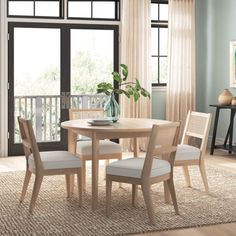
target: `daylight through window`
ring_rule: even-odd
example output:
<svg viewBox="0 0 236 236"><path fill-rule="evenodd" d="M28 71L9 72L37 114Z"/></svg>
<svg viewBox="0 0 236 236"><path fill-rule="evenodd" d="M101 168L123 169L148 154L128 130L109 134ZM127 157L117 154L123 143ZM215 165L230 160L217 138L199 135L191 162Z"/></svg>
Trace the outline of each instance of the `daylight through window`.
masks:
<svg viewBox="0 0 236 236"><path fill-rule="evenodd" d="M68 18L82 19L103 20L119 20L119 10L120 0L68 0L68 7L67 5L68 13Z"/></svg>
<svg viewBox="0 0 236 236"><path fill-rule="evenodd" d="M63 16L63 0L33 0L35 1L29 0L25 1L19 0L8 0L8 17L24 17L45 18L43 17L50 18L62 18Z"/></svg>
<svg viewBox="0 0 236 236"><path fill-rule="evenodd" d="M151 70L152 80L152 86L161 86L166 85L167 80L168 68L167 69L168 61L168 43L167 45L168 39L168 1L166 0L152 0L151 3L151 27L152 25L151 32L151 53L152 57L151 60L151 64L152 72Z"/></svg>

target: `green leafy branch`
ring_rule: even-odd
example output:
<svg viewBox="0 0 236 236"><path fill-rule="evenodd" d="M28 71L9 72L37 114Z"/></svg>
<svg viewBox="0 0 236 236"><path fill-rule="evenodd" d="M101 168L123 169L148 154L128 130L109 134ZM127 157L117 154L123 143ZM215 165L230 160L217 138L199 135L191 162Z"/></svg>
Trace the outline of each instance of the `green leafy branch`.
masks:
<svg viewBox="0 0 236 236"><path fill-rule="evenodd" d="M97 87L97 93L104 93L109 96L110 95L113 93L120 94L125 94L129 99L132 95L134 98L135 103L140 97L141 96L148 97L150 100L151 95L150 94L147 90L142 87L141 87L140 83L138 79L136 79L136 82L126 82L128 75L128 69L127 65L123 64L120 64L121 70L122 73L120 74L117 72L112 72L113 78L114 80L118 82L118 88L114 88L112 84L110 83L103 82L98 84ZM124 87L123 89L121 88Z"/></svg>

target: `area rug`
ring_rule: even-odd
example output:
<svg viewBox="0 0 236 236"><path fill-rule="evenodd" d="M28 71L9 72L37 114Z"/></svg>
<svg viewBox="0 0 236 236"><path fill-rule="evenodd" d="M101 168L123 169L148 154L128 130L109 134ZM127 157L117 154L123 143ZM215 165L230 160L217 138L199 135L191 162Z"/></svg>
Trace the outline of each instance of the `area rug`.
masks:
<svg viewBox="0 0 236 236"><path fill-rule="evenodd" d="M9 172L0 174L0 235L87 235L124 235L191 227L230 222L236 222L236 173L230 172L212 167L207 165L207 171L210 189L210 194L205 194L198 168L194 167L189 170L192 178L192 188L188 188L184 187L184 181L181 169L176 168L174 175L176 191L180 215L176 215L172 204L164 204L163 189L163 184L158 184L153 186L152 193L155 210L155 214L156 226L149 225L147 214L141 191L139 191L138 204L137 208L131 207L131 189L129 185L123 185L120 189L118 184L114 184L112 194L112 214L110 218L105 217L105 182L104 184L103 174L99 181L99 205L96 211L91 211L91 184L88 177L88 190L84 196L83 208L78 206L78 196L76 192L70 199L66 198L65 180L64 176L56 176L46 177L43 181L36 207L32 216L28 211L32 189L33 177L24 202L20 204L19 199L24 176L24 172Z"/></svg>

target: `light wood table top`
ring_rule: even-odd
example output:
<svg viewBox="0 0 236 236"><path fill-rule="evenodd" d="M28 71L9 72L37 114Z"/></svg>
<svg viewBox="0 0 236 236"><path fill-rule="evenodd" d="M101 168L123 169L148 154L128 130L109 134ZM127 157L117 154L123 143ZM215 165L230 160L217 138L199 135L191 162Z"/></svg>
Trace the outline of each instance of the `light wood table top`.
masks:
<svg viewBox="0 0 236 236"><path fill-rule="evenodd" d="M96 209L98 202L98 160L96 157L99 151L99 140L104 139L129 138L134 138L134 156L138 156L138 144L137 137L147 137L150 135L153 124L157 124L160 125L164 124L169 123L169 121L153 119L125 118L120 118L118 122L109 125L99 126L92 125L87 122L92 120L91 119L87 119L73 120L62 122L61 125L64 128L72 131L74 135L68 137L68 150L73 153L77 152L76 151L76 142L78 134L86 136L92 138L92 209Z"/></svg>

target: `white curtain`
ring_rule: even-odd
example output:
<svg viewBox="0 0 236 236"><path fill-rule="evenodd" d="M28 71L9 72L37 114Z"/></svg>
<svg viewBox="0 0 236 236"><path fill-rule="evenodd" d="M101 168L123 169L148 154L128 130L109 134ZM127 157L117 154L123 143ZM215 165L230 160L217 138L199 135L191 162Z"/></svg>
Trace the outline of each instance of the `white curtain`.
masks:
<svg viewBox="0 0 236 236"><path fill-rule="evenodd" d="M151 4L151 0L123 0L122 4L121 29L121 63L126 64L129 70L128 81L136 82L134 81L138 78L142 86L150 92L151 92L150 63L150 45L151 25L150 14ZM141 97L138 102L134 102L133 98L129 99L123 95L120 97L121 105L121 116L128 118L151 118L151 101L147 98ZM123 145L125 150L130 149L132 145L130 141L126 140L123 140ZM145 149L145 140L143 139L139 141L140 149Z"/></svg>
<svg viewBox="0 0 236 236"><path fill-rule="evenodd" d="M168 62L169 70L167 88L166 116L168 120L177 121L181 120L183 125L187 115L188 110L195 110L195 0L169 0L169 18L168 22L169 32L169 64Z"/></svg>

